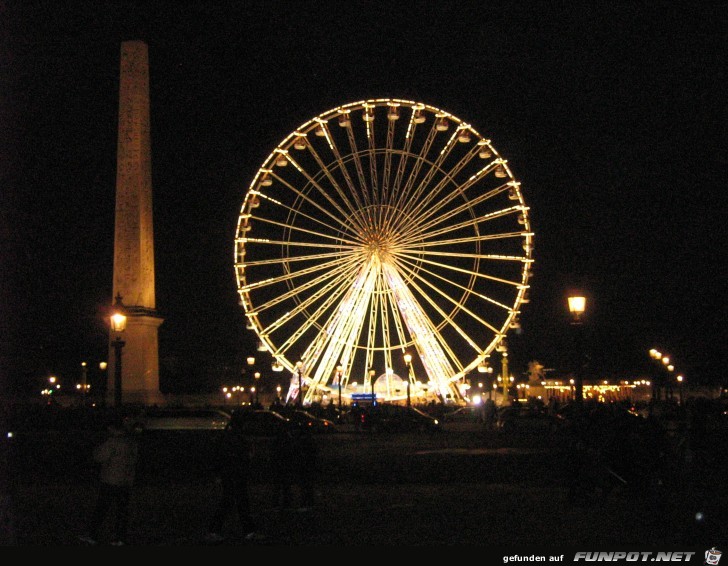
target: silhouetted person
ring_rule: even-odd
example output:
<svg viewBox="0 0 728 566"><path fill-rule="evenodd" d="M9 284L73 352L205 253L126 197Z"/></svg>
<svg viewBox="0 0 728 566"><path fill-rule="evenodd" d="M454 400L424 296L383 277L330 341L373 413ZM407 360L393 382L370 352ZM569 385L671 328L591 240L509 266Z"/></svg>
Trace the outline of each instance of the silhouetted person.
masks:
<svg viewBox="0 0 728 566"><path fill-rule="evenodd" d="M223 528L227 519L234 510L237 512L245 540L252 540L261 537L256 531L256 525L252 515L250 499L250 488L249 483L253 454L253 446L240 424L231 421L223 432L215 453L215 465L216 482L221 488L205 539L209 542L220 542L224 541Z"/></svg>
<svg viewBox="0 0 728 566"><path fill-rule="evenodd" d="M315 495L314 480L317 463L317 446L311 429L307 426L302 424L293 428L293 437L295 452L294 464L293 469L295 481L299 489L299 511L306 511L315 505Z"/></svg>
<svg viewBox="0 0 728 566"><path fill-rule="evenodd" d="M107 427L108 435L105 441L95 447L92 454L94 463L100 465L98 492L96 502L88 526L87 534L79 537L85 543L94 545L98 542L105 521L113 506L115 512L113 527L114 537L111 544L115 546L125 545L126 541L131 493L135 478L139 449L136 434L124 422L122 416L115 416Z"/></svg>
<svg viewBox="0 0 728 566"><path fill-rule="evenodd" d="M296 458L296 450L292 431L294 424L286 426L280 426L277 430L273 443L271 445L271 451L270 458L274 484L274 504L280 511L291 507L293 496L293 485L295 481L294 474L294 462Z"/></svg>
<svg viewBox="0 0 728 566"><path fill-rule="evenodd" d="M493 400L490 398L484 402L483 407L483 419L485 426L486 430L493 430L496 428L497 414L497 408Z"/></svg>

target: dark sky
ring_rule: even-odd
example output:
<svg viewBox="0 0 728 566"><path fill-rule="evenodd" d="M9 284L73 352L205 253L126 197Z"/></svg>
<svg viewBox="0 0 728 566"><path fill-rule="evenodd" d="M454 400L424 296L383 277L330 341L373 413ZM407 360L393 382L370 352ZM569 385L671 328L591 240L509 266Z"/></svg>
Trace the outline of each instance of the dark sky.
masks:
<svg viewBox="0 0 728 566"><path fill-rule="evenodd" d="M565 297L568 287L580 286L588 293L587 346L595 374L629 377L654 370L646 351L655 346L671 354L678 369L692 381L716 382L725 374L726 234L726 79L728 8L725 3L668 2L598 3L450 2L39 2L18 0L0 4L0 101L0 235L0 328L2 332L2 380L10 384L29 382L52 372L73 375L81 361L105 358L107 331L103 310L111 301L119 59L121 41L142 38L150 47L153 187L158 308L166 320L160 330L160 357L181 388L205 387L219 367L239 361L254 345L237 302L233 264L233 242L240 205L253 175L271 150L298 125L335 106L368 98L392 97L420 101L447 110L490 138L521 181L535 231L535 265L529 304L523 307L521 334L510 338L514 373L523 372L532 358L561 371L568 339Z"/></svg>

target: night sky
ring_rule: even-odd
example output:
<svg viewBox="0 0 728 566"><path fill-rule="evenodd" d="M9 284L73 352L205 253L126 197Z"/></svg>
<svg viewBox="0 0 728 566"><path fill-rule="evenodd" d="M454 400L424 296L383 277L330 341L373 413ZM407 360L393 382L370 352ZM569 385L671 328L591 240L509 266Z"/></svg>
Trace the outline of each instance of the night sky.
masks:
<svg viewBox="0 0 728 566"><path fill-rule="evenodd" d="M568 370L569 328L565 296L570 287L581 287L590 299L584 327L590 372L601 377L631 377L657 371L647 352L653 346L669 354L689 382L719 383L725 374L726 269L724 215L726 211L726 78L728 9L724 3L666 2L598 3L448 2L39 2L18 0L0 4L0 174L0 328L2 332L1 385L23 388L53 373L73 379L83 359L93 363L105 358L108 332L104 309L111 303L120 42L140 38L149 44L157 306L165 321L159 332L163 385L184 392L212 388L255 347L237 298L233 264L235 226L245 191L267 154L298 125L335 106L364 99L389 97L420 101L449 111L491 139L521 182L535 232L534 270L529 304L523 306L521 334L509 336L513 374L521 375L531 359L559 372Z"/></svg>

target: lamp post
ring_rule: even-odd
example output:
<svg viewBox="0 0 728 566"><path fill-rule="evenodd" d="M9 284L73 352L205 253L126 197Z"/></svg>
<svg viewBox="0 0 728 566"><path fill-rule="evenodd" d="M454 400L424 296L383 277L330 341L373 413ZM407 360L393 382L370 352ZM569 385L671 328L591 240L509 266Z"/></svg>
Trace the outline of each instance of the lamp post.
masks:
<svg viewBox="0 0 728 566"><path fill-rule="evenodd" d="M411 364L412 358L411 354L407 353L404 356L404 360L406 364L407 368L406 398L407 407L411 407L411 399L410 388L412 376Z"/></svg>
<svg viewBox="0 0 728 566"><path fill-rule="evenodd" d="M101 374L101 380L102 384L100 388L100 394L104 399L105 397L108 385L107 382L107 378L106 371L109 364L105 361L99 362L99 367Z"/></svg>
<svg viewBox="0 0 728 566"><path fill-rule="evenodd" d="M298 394L297 398L298 402L298 405L301 409L303 406L303 397L302 380L303 366L303 362L299 360L296 364L296 371L298 379Z"/></svg>
<svg viewBox="0 0 728 566"><path fill-rule="evenodd" d="M343 367L339 364L336 369L336 375L338 390L338 419L342 418L341 417L342 409L342 389L343 371Z"/></svg>
<svg viewBox="0 0 728 566"><path fill-rule="evenodd" d="M677 375L676 379L678 383L679 391L679 401L680 405L684 405L683 398L683 386L684 376L682 375Z"/></svg>
<svg viewBox="0 0 728 566"><path fill-rule="evenodd" d="M489 399L492 399L493 391L494 387L489 386L493 378L489 375L493 373L493 369L487 361L485 361L478 365L477 369L478 373L483 373L488 375L488 385ZM479 388L482 393L483 384L479 382Z"/></svg>
<svg viewBox="0 0 728 566"><path fill-rule="evenodd" d="M654 359L664 370L664 372L659 372L653 381L652 394L653 401L660 401L662 397L661 389L664 387L664 392L665 400L671 399L673 391L672 382L672 377L675 367L669 356L653 348L649 352L650 357ZM680 394L682 397L682 385L683 375L676 378L680 388Z"/></svg>
<svg viewBox="0 0 728 566"><path fill-rule="evenodd" d="M255 357L251 356L250 356L246 358L246 361L249 369L252 371L252 369L255 364ZM246 373L244 369L243 373Z"/></svg>
<svg viewBox="0 0 728 566"><path fill-rule="evenodd" d="M669 362L669 358L664 358L663 362L665 366L667 372L665 390L665 400L673 400L673 394L672 375L675 368L673 364ZM667 359L667 361L664 360Z"/></svg>
<svg viewBox="0 0 728 566"><path fill-rule="evenodd" d="M83 361L81 364L82 377L81 381L82 397L82 403L85 407L87 403L87 396L89 388L88 379L88 367L87 362Z"/></svg>
<svg viewBox="0 0 728 566"><path fill-rule="evenodd" d="M369 376L371 400L372 405L374 405L375 401L374 382L374 377L376 373L374 369L370 369L369 372Z"/></svg>
<svg viewBox="0 0 728 566"><path fill-rule="evenodd" d="M506 407L508 403L510 383L509 375L507 341L503 338L495 349L501 353L501 368L502 390L502 399L501 406Z"/></svg>
<svg viewBox="0 0 728 566"><path fill-rule="evenodd" d="M259 399L259 390L260 388L258 384L261 376L260 372L255 372L254 375L254 379L256 384L255 389L255 402L256 406L260 406Z"/></svg>
<svg viewBox="0 0 728 566"><path fill-rule="evenodd" d="M501 363L503 382L503 397L502 401L504 406L506 406L508 402L510 385L511 381L509 373L508 358L508 353L505 347L502 353Z"/></svg>
<svg viewBox="0 0 728 566"><path fill-rule="evenodd" d="M568 298L568 307L571 314L571 326L578 327L576 330L577 334L581 335L582 316L586 308L586 297L579 295L570 295ZM580 406L583 402L583 376L582 374L581 361L577 365L575 377L575 403ZM577 355L580 361L582 353L581 349L581 341L578 339L577 350Z"/></svg>
<svg viewBox="0 0 728 566"><path fill-rule="evenodd" d="M110 343L115 352L114 383L114 404L118 409L122 404L122 350L125 344L120 335L125 330L127 319L122 301L121 295L117 294L113 312L110 318L111 324L111 330L117 334L115 339Z"/></svg>

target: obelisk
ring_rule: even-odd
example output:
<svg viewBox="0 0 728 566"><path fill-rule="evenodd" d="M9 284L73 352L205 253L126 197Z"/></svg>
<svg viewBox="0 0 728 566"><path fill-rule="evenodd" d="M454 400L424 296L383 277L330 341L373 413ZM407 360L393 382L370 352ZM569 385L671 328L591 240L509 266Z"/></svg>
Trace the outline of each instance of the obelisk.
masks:
<svg viewBox="0 0 728 566"><path fill-rule="evenodd" d="M121 297L127 316L127 325L121 337L125 343L122 352L121 390L124 403L149 405L163 401L159 386L158 328L164 320L156 312L152 191L148 46L144 41L122 41L120 57L119 101L113 279L113 297ZM111 342L118 337L113 332L110 336L109 375L115 375L115 358ZM110 380L107 400L113 399L115 384Z"/></svg>

